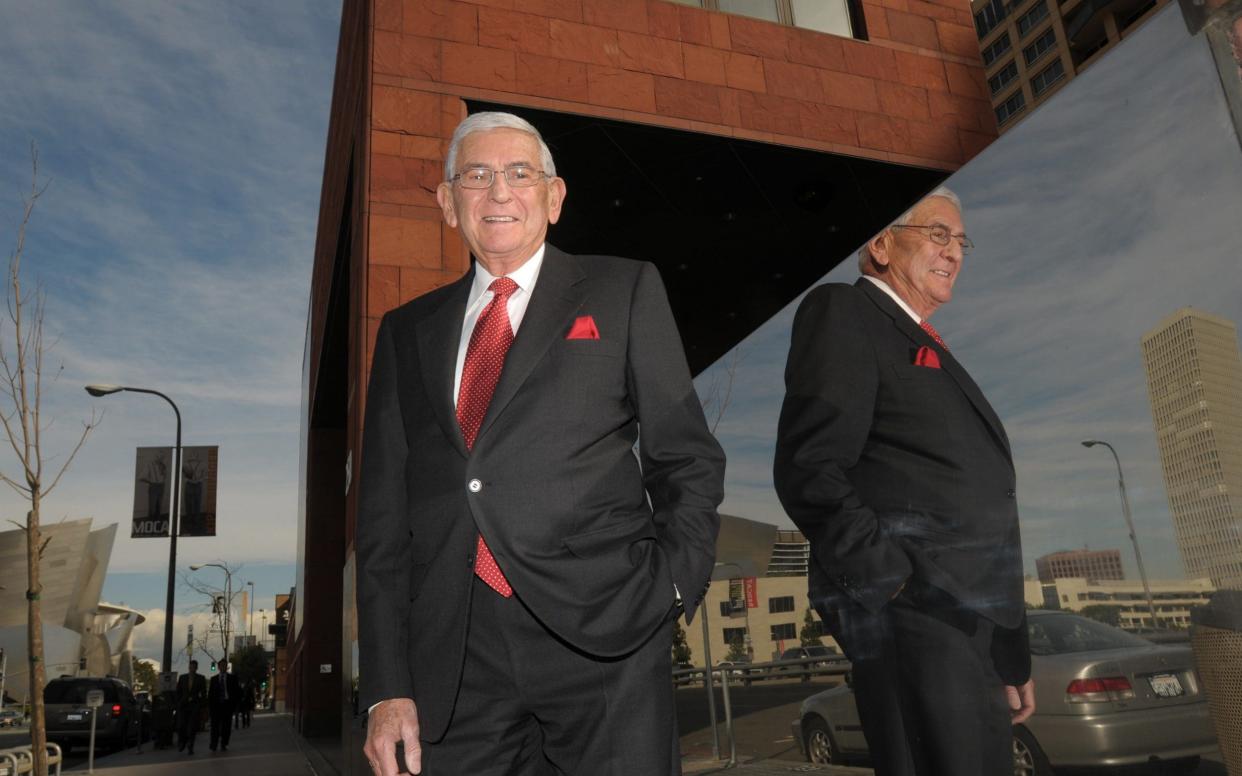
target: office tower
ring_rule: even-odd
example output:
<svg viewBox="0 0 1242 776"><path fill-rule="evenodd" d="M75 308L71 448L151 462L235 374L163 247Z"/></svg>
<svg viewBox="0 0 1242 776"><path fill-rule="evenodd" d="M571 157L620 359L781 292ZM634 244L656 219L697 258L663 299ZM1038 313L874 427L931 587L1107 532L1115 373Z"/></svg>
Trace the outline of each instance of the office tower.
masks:
<svg viewBox="0 0 1242 776"><path fill-rule="evenodd" d="M1083 578L1093 580L1124 580L1124 574L1119 549L1096 550L1083 549L1054 552L1035 559L1038 577L1041 582L1050 582L1059 578Z"/></svg>
<svg viewBox="0 0 1242 776"><path fill-rule="evenodd" d="M1217 587L1242 588L1242 359L1239 355L1236 325L1228 320L1191 308L1183 308L1172 314L1141 339L1152 412L1167 495L1182 559L1188 577L1209 577Z"/></svg>

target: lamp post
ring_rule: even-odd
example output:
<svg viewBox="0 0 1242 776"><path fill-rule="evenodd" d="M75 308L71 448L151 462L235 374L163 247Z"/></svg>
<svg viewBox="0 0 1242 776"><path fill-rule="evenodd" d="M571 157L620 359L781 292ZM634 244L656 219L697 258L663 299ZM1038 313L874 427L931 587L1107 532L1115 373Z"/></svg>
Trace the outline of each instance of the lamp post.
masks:
<svg viewBox="0 0 1242 776"><path fill-rule="evenodd" d="M255 605L255 593L256 589L255 584L253 581L246 582L250 588L250 596L248 620L248 636L250 636L252 641L255 636L253 624Z"/></svg>
<svg viewBox="0 0 1242 776"><path fill-rule="evenodd" d="M1158 628L1159 624L1139 545L1136 536L1124 481L1124 477L1118 455L1112 445L1105 441L1099 440L1085 440L1080 443L1085 447L1090 448L1097 445L1102 445L1108 448L1114 457L1119 479L1119 488L1124 517L1135 554L1139 573L1152 619L1153 626Z"/></svg>
<svg viewBox="0 0 1242 776"><path fill-rule="evenodd" d="M232 589L231 571L225 566L219 563L207 563L203 564L193 564L189 567L193 572L209 566L218 568L224 571L226 578L226 582L224 612L224 625L223 629L224 637L224 659L229 660L229 641L231 625L231 611Z"/></svg>
<svg viewBox="0 0 1242 776"><path fill-rule="evenodd" d="M722 567L731 566L736 569L740 577L743 581L743 606L745 629L745 644L748 658L753 661L753 642L749 620L749 607L745 592L745 575L743 570L739 564L735 562L716 562L715 567Z"/></svg>
<svg viewBox="0 0 1242 776"><path fill-rule="evenodd" d="M181 453L182 423L178 407L168 396L156 390L134 387L105 384L93 384L84 387L92 397L101 397L119 392L143 393L157 396L165 400L172 408L176 417L176 433L172 474L173 480L172 503L170 507L169 526L170 544L166 599L165 624L161 671L166 675L172 672L175 572L180 510Z"/></svg>
<svg viewBox="0 0 1242 776"><path fill-rule="evenodd" d="M260 609L261 624L261 629L259 637L259 642L265 653L266 653L265 637L266 631L266 625L267 619L265 609Z"/></svg>

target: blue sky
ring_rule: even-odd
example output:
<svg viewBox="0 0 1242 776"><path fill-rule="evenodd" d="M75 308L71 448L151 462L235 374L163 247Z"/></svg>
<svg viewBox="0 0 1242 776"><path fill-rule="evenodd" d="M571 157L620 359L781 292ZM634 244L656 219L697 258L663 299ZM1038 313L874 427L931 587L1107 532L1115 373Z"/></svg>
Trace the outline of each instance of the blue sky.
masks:
<svg viewBox="0 0 1242 776"><path fill-rule="evenodd" d="M1122 520L1114 460L1104 448L1084 449L1078 442L1092 437L1111 441L1121 456L1138 534L1150 577L1184 577L1165 495L1143 371L1139 338L1178 308L1192 305L1239 323L1242 319L1242 284L1237 267L1236 217L1242 212L1242 155L1204 37L1189 38L1176 5L1170 6L947 181L964 201L967 230L976 245L957 282L953 301L936 313L935 323L1004 419L1014 449L1026 566L1033 574L1035 557L1058 549L1118 547L1130 577L1138 576ZM771 489L771 465L775 426L783 390L782 374L795 302L740 345L732 401L718 429L729 458L724 512L789 525ZM852 258L825 278L850 283L858 273ZM721 374L719 365L699 379L701 389Z"/></svg>
<svg viewBox="0 0 1242 776"><path fill-rule="evenodd" d="M294 584L300 366L341 2L54 2L0 4L0 105L0 243L10 252L20 214L20 195L29 187L29 142L39 146L41 172L50 183L28 233L25 262L28 278L40 280L47 294L47 335L59 338L49 360L64 368L45 394L45 415L55 420L45 442L47 457L63 459L92 406L106 413L60 487L43 506L44 521L91 516L97 525L121 522L104 598L151 611L152 621L138 631L138 647L161 641L167 541L128 539L135 446L173 444L172 410L157 398L128 393L92 400L80 387L89 382L112 382L161 389L177 402L183 415L185 443L220 445L219 536L180 542L181 563L222 560L242 567L239 578L255 580L263 601ZM20 514L20 501L6 490L0 504L9 515ZM197 605L183 590L178 609ZM0 457L0 467L12 472L12 458Z"/></svg>

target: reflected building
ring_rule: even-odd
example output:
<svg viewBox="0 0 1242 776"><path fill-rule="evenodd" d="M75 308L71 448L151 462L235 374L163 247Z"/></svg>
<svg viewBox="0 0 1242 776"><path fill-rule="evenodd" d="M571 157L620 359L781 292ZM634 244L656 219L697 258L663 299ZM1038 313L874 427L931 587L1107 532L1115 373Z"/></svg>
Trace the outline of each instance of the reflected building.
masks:
<svg viewBox="0 0 1242 776"><path fill-rule="evenodd" d="M1089 606L1115 606L1119 611L1120 626L1125 629L1150 628L1153 622L1142 582L1130 580L1100 580L1081 578L1060 578L1042 585L1044 607L1079 612ZM1207 603L1216 588L1208 578L1181 580L1150 579L1149 584L1160 627L1187 628L1190 624L1190 610ZM1027 599L1029 603L1032 596L1028 586Z"/></svg>
<svg viewBox="0 0 1242 776"><path fill-rule="evenodd" d="M1107 52L1165 5L1170 0L1120 0L1113 2L1088 0L973 0L971 6L987 79L987 87L1000 131L1005 132Z"/></svg>
<svg viewBox="0 0 1242 776"><path fill-rule="evenodd" d="M1099 580L1120 580L1125 578L1119 549L1094 550L1084 549L1060 551L1038 557L1035 562L1039 581L1043 583L1051 582L1057 578L1078 577Z"/></svg>
<svg viewBox="0 0 1242 776"><path fill-rule="evenodd" d="M1170 511L1173 517L1179 550L1188 577L1209 577L1218 588L1242 588L1242 359L1239 355L1236 325L1232 321L1192 308L1182 308L1166 318L1141 339L1150 402Z"/></svg>

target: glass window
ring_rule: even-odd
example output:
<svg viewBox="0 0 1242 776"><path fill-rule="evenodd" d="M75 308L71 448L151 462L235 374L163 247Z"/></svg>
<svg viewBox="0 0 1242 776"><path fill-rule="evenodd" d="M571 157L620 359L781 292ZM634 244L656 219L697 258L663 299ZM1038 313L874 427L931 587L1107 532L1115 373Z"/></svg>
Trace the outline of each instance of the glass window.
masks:
<svg viewBox="0 0 1242 776"><path fill-rule="evenodd" d="M797 632L795 623L783 623L770 625L771 635L772 641L787 640L797 638Z"/></svg>
<svg viewBox="0 0 1242 776"><path fill-rule="evenodd" d="M1010 61L1005 67L1000 70L994 75L988 79L991 94L995 95L999 93L1017 78L1018 72L1016 61Z"/></svg>
<svg viewBox="0 0 1242 776"><path fill-rule="evenodd" d="M723 630L724 640L726 644L733 644L739 642L744 642L746 630L745 628L724 628Z"/></svg>
<svg viewBox="0 0 1242 776"><path fill-rule="evenodd" d="M791 0L791 7L794 25L800 27L848 37L854 36L849 16L849 9L845 0Z"/></svg>
<svg viewBox="0 0 1242 776"><path fill-rule="evenodd" d="M1033 29L1036 24L1048 17L1048 8L1045 2L1041 0L1026 13L1017 19L1017 25L1019 37L1024 36Z"/></svg>
<svg viewBox="0 0 1242 776"><path fill-rule="evenodd" d="M1063 614L1050 614L1030 618L1028 624L1032 655L1047 655L1106 650L1127 647L1139 646L1150 647L1150 642L1109 625L1075 615Z"/></svg>
<svg viewBox="0 0 1242 776"><path fill-rule="evenodd" d="M779 22L776 0L718 0L718 7L720 11L762 19L775 22Z"/></svg>
<svg viewBox="0 0 1242 776"><path fill-rule="evenodd" d="M1026 63L1028 65L1032 64L1039 59L1042 55L1055 46L1056 38L1054 30L1050 27L1032 43L1023 50Z"/></svg>
<svg viewBox="0 0 1242 776"><path fill-rule="evenodd" d="M793 596L769 597L769 613L774 613L793 612L795 605Z"/></svg>
<svg viewBox="0 0 1242 776"><path fill-rule="evenodd" d="M996 39L995 41L982 51L982 55L985 66L990 66L1001 56L1010 50L1011 46L1010 35L1006 32Z"/></svg>
<svg viewBox="0 0 1242 776"><path fill-rule="evenodd" d="M1004 124L1015 115L1022 110L1025 105L1025 98L1023 93L1020 89L1003 103L995 109L998 124Z"/></svg>
<svg viewBox="0 0 1242 776"><path fill-rule="evenodd" d="M977 34L980 39L984 37L1002 21L1007 17L1009 10L1003 0L992 0L975 14Z"/></svg>
<svg viewBox="0 0 1242 776"><path fill-rule="evenodd" d="M1061 60L1057 59L1048 67L1035 76L1031 82L1033 94L1038 97L1051 86L1063 78L1064 74L1064 68Z"/></svg>

